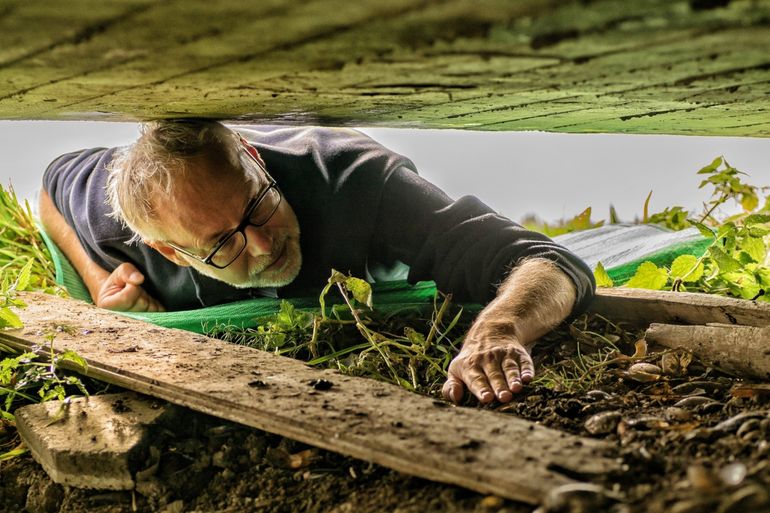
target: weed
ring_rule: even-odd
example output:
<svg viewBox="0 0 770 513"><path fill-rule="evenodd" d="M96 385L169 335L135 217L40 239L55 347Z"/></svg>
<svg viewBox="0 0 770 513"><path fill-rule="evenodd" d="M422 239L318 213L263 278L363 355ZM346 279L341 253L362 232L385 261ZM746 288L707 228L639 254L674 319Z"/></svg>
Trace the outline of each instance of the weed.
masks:
<svg viewBox="0 0 770 513"><path fill-rule="evenodd" d="M696 219L692 218L684 219L682 207L674 207L648 217L645 204L645 220L649 222L659 222L670 228L679 229L686 226L694 226L711 242L703 256L681 255L674 260L670 267L659 267L652 262L645 262L640 265L635 274L626 284L630 287L658 290L693 291L733 296L744 299L770 301L766 291L770 289L770 272L767 242L770 235L770 198L760 207L760 198L764 189L741 182L741 175L746 175L733 167L723 157L719 157L697 172L706 176L699 187L713 186L712 198L704 205L704 212ZM735 201L744 211L720 221L714 217L714 211L729 201ZM614 286L600 262L594 273L599 286Z"/></svg>
<svg viewBox="0 0 770 513"><path fill-rule="evenodd" d="M299 310L284 300L277 314L266 319L255 329L240 329L230 326L216 326L209 334L234 342L285 355L308 360L310 365L335 368L352 375L363 375L398 384L409 390L438 396L446 374L447 366L458 349L463 334L471 322L460 307L452 305L450 297L438 294L429 313L422 307L400 308L396 310L377 309L373 308L371 286L365 281L333 271L319 298L319 310ZM329 306L331 289L336 289L342 302Z"/></svg>
<svg viewBox="0 0 770 513"><path fill-rule="evenodd" d="M62 294L61 289L55 285L55 271L51 256L43 241L34 219L29 203L25 200L23 206L19 201L12 187L5 188L0 184L0 273L6 286L11 282L16 281L22 273L26 273L25 281L27 285L17 290L36 290L52 293Z"/></svg>

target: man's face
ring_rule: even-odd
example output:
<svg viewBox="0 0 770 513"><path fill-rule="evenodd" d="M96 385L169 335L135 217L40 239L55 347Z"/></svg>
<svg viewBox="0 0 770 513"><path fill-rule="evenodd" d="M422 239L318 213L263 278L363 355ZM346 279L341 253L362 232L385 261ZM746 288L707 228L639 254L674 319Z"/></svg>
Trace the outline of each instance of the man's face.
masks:
<svg viewBox="0 0 770 513"><path fill-rule="evenodd" d="M210 158L197 158L190 166L183 182L175 185L174 198L164 210L164 203L160 202L161 211L156 228L164 235L164 239L202 258L206 257L221 239L231 233L243 220L250 203L268 188L269 178L259 170L257 184L247 180L239 170L233 169L229 163L216 161ZM223 269L215 268L172 248L160 241L147 243L178 265L190 265L205 275L239 288L266 287L280 287L288 284L298 276L302 261L299 240L299 226L295 214L285 198L281 198L276 211L264 225L258 227L247 224L243 230L246 241L245 249L233 262ZM227 165L226 173L216 169Z"/></svg>

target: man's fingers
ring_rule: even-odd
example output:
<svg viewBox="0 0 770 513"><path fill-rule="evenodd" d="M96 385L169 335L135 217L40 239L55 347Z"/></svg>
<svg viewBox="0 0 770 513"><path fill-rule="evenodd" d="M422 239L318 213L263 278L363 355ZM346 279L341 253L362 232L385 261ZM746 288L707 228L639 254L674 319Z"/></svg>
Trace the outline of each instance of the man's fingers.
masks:
<svg viewBox="0 0 770 513"><path fill-rule="evenodd" d="M484 371L488 381L495 395L500 402L509 402L513 397L512 393L505 375L502 370L500 364L497 360L493 360L484 367Z"/></svg>
<svg viewBox="0 0 770 513"><path fill-rule="evenodd" d="M444 384L442 390L442 394L445 399L455 403L459 403L463 396L464 386L462 382L453 376L449 376L447 380Z"/></svg>
<svg viewBox="0 0 770 513"><path fill-rule="evenodd" d="M480 367L476 366L472 366L463 372L463 379L471 393L477 397L479 401L485 404L490 402L494 399L495 395L486 375Z"/></svg>
<svg viewBox="0 0 770 513"><path fill-rule="evenodd" d="M534 363L529 353L524 350L519 352L519 366L521 374L521 379L524 384L529 383L534 378L535 372Z"/></svg>
<svg viewBox="0 0 770 513"><path fill-rule="evenodd" d="M521 391L523 387L523 383L519 364L513 357L509 357L504 361L502 366L507 380L508 385L513 393Z"/></svg>

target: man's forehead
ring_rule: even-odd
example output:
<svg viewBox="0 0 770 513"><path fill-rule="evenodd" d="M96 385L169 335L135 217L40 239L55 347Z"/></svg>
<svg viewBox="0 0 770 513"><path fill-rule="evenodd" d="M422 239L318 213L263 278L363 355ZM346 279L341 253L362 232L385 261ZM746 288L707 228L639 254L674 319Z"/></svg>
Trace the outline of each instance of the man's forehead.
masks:
<svg viewBox="0 0 770 513"><path fill-rule="evenodd" d="M241 220L249 201L254 196L260 185L255 183L242 174L223 173L219 177L209 174L189 175L175 185L165 209L162 201L159 208L158 228L166 235L166 239L185 246L206 248L223 235L236 227Z"/></svg>

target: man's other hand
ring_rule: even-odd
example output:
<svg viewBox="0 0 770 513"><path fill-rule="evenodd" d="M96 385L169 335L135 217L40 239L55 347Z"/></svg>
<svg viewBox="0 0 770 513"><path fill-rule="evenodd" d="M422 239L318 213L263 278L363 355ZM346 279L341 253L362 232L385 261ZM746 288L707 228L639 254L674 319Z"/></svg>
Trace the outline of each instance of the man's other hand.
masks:
<svg viewBox="0 0 770 513"><path fill-rule="evenodd" d="M102 285L95 300L96 306L107 309L119 311L150 312L164 311L163 306L140 286L144 280L144 276L132 263L123 263L113 271Z"/></svg>
<svg viewBox="0 0 770 513"><path fill-rule="evenodd" d="M466 338L461 351L449 365L447 378L442 391L445 399L457 403L463 398L465 387L485 405L495 399L504 403L513 400L513 394L520 392L525 384L534 378L534 365L527 348L519 342L514 333L507 334L498 326L490 330L481 319L473 327Z"/></svg>

